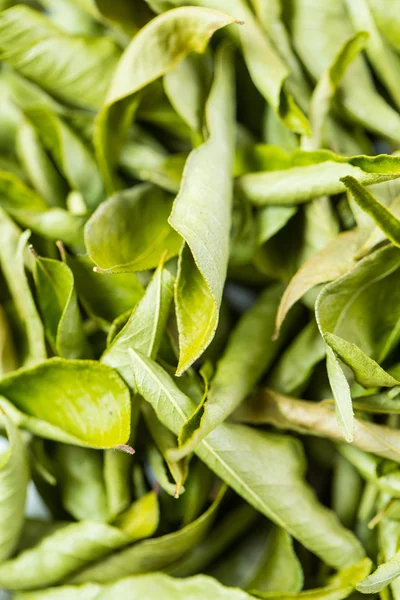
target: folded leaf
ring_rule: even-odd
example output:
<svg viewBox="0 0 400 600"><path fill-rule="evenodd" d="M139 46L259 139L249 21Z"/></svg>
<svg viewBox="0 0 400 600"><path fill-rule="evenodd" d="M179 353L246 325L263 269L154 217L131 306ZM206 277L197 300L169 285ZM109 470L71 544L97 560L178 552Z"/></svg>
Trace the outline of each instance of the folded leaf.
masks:
<svg viewBox="0 0 400 600"><path fill-rule="evenodd" d="M161 570L181 559L202 540L213 524L216 514L227 488L222 488L212 505L198 519L176 531L150 540L146 540L113 555L106 560L85 569L70 580L74 583L99 582L106 582L130 575L145 573Z"/></svg>
<svg viewBox="0 0 400 600"><path fill-rule="evenodd" d="M222 424L217 428L196 448L196 453L203 462L260 512L285 529L305 546L324 560L328 564L338 567L350 564L362 557L363 551L354 537L340 525L335 516L319 503L303 478L304 467L302 449L296 439L264 433L244 426ZM153 407L161 421L176 434L193 410L193 402L179 390L168 374L156 363L134 351L130 351L138 391ZM291 485L290 494L282 496L278 491L288 481ZM274 464L274 470L265 469L265 464Z"/></svg>
<svg viewBox="0 0 400 600"><path fill-rule="evenodd" d="M90 357L91 352L84 333L82 320L75 290L73 274L67 265L59 261L40 257L35 252L34 267L34 274L40 308L45 328L46 334L55 353L62 357L70 359Z"/></svg>
<svg viewBox="0 0 400 600"><path fill-rule="evenodd" d="M199 357L212 340L218 323L219 311L226 274L229 255L229 237L231 225L232 187L232 171L234 147L234 76L230 49L225 45L219 49L216 59L215 76L206 107L206 122L209 134L208 140L189 155L183 175L180 191L174 202L169 222L188 244L183 249L180 257L175 295L180 354L177 372L181 374Z"/></svg>
<svg viewBox="0 0 400 600"><path fill-rule="evenodd" d="M374 221L380 228L394 245L400 247L400 220L387 208L382 204L355 179L349 176L341 179L353 196L355 200L362 210L372 217Z"/></svg>
<svg viewBox="0 0 400 600"><path fill-rule="evenodd" d="M337 194L345 190L345 186L341 179L350 175L365 185L369 185L398 178L400 174L400 158L384 155L343 157L326 150L310 152L295 150L290 157L291 166L282 170L268 171L242 175L237 182L238 187L252 203L258 206L269 204L295 204L307 202L319 196Z"/></svg>
<svg viewBox="0 0 400 600"><path fill-rule="evenodd" d="M67 360L52 358L33 368L20 370L0 380L0 394L9 400L27 419L26 426L37 435L74 444L102 448L113 447L126 443L129 437L130 425L130 397L129 390L116 372L107 366L90 361ZM25 426L23 415L21 426Z"/></svg>
<svg viewBox="0 0 400 600"><path fill-rule="evenodd" d="M3 58L17 71L57 98L70 104L92 109L97 109L102 103L113 72L119 57L118 46L108 37L89 37L69 35L59 29L45 16L27 6L19 5L1 13L0 20L0 50ZM32 56L32 46L36 50Z"/></svg>
<svg viewBox="0 0 400 600"><path fill-rule="evenodd" d="M178 62L194 51L200 53L204 51L209 40L215 31L235 21L232 17L216 11L193 7L182 7L156 17L136 35L122 56L116 70L104 105L97 118L97 130L95 138L97 156L108 190L115 188L113 171L120 153L122 139L129 121L130 116L138 103L137 93L149 84L173 69Z"/></svg>
<svg viewBox="0 0 400 600"><path fill-rule="evenodd" d="M101 362L116 369L134 391L134 382L128 349L133 348L153 358L156 357L167 322L173 295L173 278L169 271L163 267L162 261L153 276L142 298L137 305L126 324L114 339L101 358Z"/></svg>
<svg viewBox="0 0 400 600"><path fill-rule="evenodd" d="M21 363L27 365L42 361L47 357L46 352L43 327L35 305L24 269L24 253L30 233L26 231L23 235L18 228L0 208L0 264L14 303L21 328L22 340Z"/></svg>
<svg viewBox="0 0 400 600"><path fill-rule="evenodd" d="M25 504L28 484L30 476L28 460L23 440L17 428L11 420L1 411L1 421L6 430L10 446L0 456L0 561L3 561L13 554L17 547L24 522Z"/></svg>
<svg viewBox="0 0 400 600"><path fill-rule="evenodd" d="M277 342L272 342L272 336L276 312L282 289L279 284L265 290L260 296L255 305L244 314L230 336L226 349L219 362L205 403L200 405L181 430L179 438L181 448L169 452L169 456L176 460L193 451L204 438L228 417L251 391L273 361L286 339L288 332Z"/></svg>
<svg viewBox="0 0 400 600"><path fill-rule="evenodd" d="M177 254L181 245L181 238L170 226L167 221L171 209L172 199L166 192L154 186L147 184L143 184L117 193L105 202L100 205L85 226L85 242L89 256L98 267L100 272L111 273L120 273L150 269L158 265L164 252L168 251L168 258ZM132 227L136 224L137 230L133 233Z"/></svg>
<svg viewBox="0 0 400 600"><path fill-rule="evenodd" d="M300 400L281 395L271 390L265 390L242 405L235 414L235 418L242 422L258 425L269 423L281 429L287 429L297 431L302 434L326 437L335 441L342 441L342 434L336 419L333 407L323 403L318 403ZM354 436L353 445L369 453L375 454L400 463L400 452L399 447L400 439L399 432L389 427L376 424L356 418L354 422Z"/></svg>
<svg viewBox="0 0 400 600"><path fill-rule="evenodd" d="M161 597L166 600L202 600L206 597L215 600L250 600L254 597L237 588L228 588L223 586L215 580L209 577L201 575L188 579L174 579L164 574L158 573L156 574L144 575L122 579L117 582L102 586L93 584L78 587L68 586L56 588L43 592L24 594L18 594L15 600L67 600L72 597L76 600L99 600L107 598L107 600L117 600L121 598L125 600L136 600L140 598L151 600Z"/></svg>

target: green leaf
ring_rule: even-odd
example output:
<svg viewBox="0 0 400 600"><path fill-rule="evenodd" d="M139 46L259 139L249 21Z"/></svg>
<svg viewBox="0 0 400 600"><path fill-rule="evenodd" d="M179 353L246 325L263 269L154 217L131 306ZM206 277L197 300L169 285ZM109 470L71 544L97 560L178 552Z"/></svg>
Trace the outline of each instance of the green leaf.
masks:
<svg viewBox="0 0 400 600"><path fill-rule="evenodd" d="M82 521L76 523L69 524L48 535L35 546L22 552L13 559L3 562L0 566L0 587L12 590L23 590L50 586L57 583L72 573L83 567L87 564L110 554L115 550L129 544L130 536L117 528L103 523L92 521Z"/></svg>
<svg viewBox="0 0 400 600"><path fill-rule="evenodd" d="M59 261L38 256L34 251L34 273L39 305L47 336L55 354L68 359L87 358L91 352L84 333L82 320L75 291L73 274L67 265Z"/></svg>
<svg viewBox="0 0 400 600"><path fill-rule="evenodd" d="M348 271L356 264L356 257L358 252L361 248L366 237L363 232L356 229L341 233L324 248L311 257L298 271L291 280L284 293L277 314L275 335L278 335L279 331L286 316L292 306L310 290L319 284L334 280L345 274Z"/></svg>
<svg viewBox="0 0 400 600"><path fill-rule="evenodd" d="M1 422L5 427L10 446L0 456L0 561L3 561L13 554L18 545L24 522L25 503L29 478L29 466L22 436L10 418L1 410Z"/></svg>
<svg viewBox="0 0 400 600"><path fill-rule="evenodd" d="M209 57L195 54L190 54L173 69L166 74L163 82L165 91L169 100L177 112L193 131L201 135L203 123L204 108L206 101L207 94L210 84L211 67Z"/></svg>
<svg viewBox="0 0 400 600"><path fill-rule="evenodd" d="M46 352L43 327L35 305L24 269L24 252L30 233L26 231L23 235L18 228L0 208L0 238L2 242L0 246L0 264L14 303L21 329L22 345L20 352L21 363L27 365L42 361L46 358Z"/></svg>
<svg viewBox="0 0 400 600"><path fill-rule="evenodd" d="M119 57L118 46L108 37L90 37L69 35L59 29L45 16L27 6L19 5L1 13L0 20L0 50L3 58L18 72L60 100L73 105L96 110L103 101L113 72ZM35 47L35 53L32 57L31 47Z"/></svg>
<svg viewBox="0 0 400 600"><path fill-rule="evenodd" d="M165 600L202 600L206 597L215 600L250 600L254 597L237 588L226 588L212 578L200 575L190 579L174 579L164 574L158 573L154 574L131 577L103 586L91 584L77 587L68 586L56 588L43 592L28 594L18 594L15 600L67 600L72 597L76 600L100 600L102 596L108 600L117 600L121 598L125 600L134 600L141 598L151 599L161 597Z"/></svg>
<svg viewBox="0 0 400 600"><path fill-rule="evenodd" d="M127 442L130 430L130 398L129 391L117 373L109 367L90 361L66 360L54 358L44 362L33 368L20 370L0 380L0 392L21 414L22 426L26 427L37 435L69 443L100 448L114 447Z"/></svg>
<svg viewBox="0 0 400 600"><path fill-rule="evenodd" d="M107 189L112 190L115 186L113 170L118 161L122 140L132 113L137 107L139 100L137 93L149 84L173 69L177 64L193 51L200 53L204 51L209 40L215 31L234 22L233 18L220 12L194 7L182 7L154 18L133 39L122 56L116 70L104 105L97 118L97 129L95 140L98 161L103 173Z"/></svg>
<svg viewBox="0 0 400 600"><path fill-rule="evenodd" d="M301 565L293 548L293 541L287 532L283 528L274 527L269 534L266 548L261 566L256 574L245 588L251 591L256 589L258 593L295 593L300 591L303 586L303 573Z"/></svg>
<svg viewBox="0 0 400 600"><path fill-rule="evenodd" d="M4 308L0 305L0 377L14 370L18 367L18 363L15 346L9 322Z"/></svg>
<svg viewBox="0 0 400 600"><path fill-rule="evenodd" d="M357 0L353 2L346 0L346 6L355 29L359 31L362 30L368 32L369 36L366 46L366 54L377 76L389 92L398 108L400 107L400 86L398 80L397 74L400 68L400 60L397 55L381 35L373 17L368 0Z"/></svg>
<svg viewBox="0 0 400 600"><path fill-rule="evenodd" d="M168 251L167 257L175 256L178 252L181 245L181 239L178 235L170 226L167 221L172 205L172 199L166 192L154 186L147 184L142 184L126 190L119 192L100 205L85 226L85 242L89 256L98 267L98 271L108 273L120 273L150 269L158 265L164 252ZM131 231L134 223L137 227L136 232Z"/></svg>
<svg viewBox="0 0 400 600"><path fill-rule="evenodd" d="M362 210L372 217L374 221L385 234L388 239L396 246L400 247L400 220L387 208L377 200L353 177L348 176L341 179L353 196L355 200Z"/></svg>
<svg viewBox="0 0 400 600"><path fill-rule="evenodd" d="M101 453L92 449L63 444L56 446L55 457L57 464L57 471L63 504L68 513L77 520L109 521L109 516Z"/></svg>
<svg viewBox="0 0 400 600"><path fill-rule="evenodd" d="M139 302L125 325L114 339L101 358L101 362L116 369L134 391L134 382L128 349L133 348L153 358L156 357L166 325L170 310L173 294L173 277L168 270L164 268L162 260L148 286L143 297Z"/></svg>
<svg viewBox="0 0 400 600"><path fill-rule="evenodd" d="M175 295L180 354L177 372L181 374L202 354L213 338L218 322L219 312L229 255L229 238L231 223L233 154L234 150L234 77L231 50L225 45L219 49L216 57L215 76L206 107L206 120L209 136L204 144L192 151L186 164L179 193L174 202L169 222L186 242L180 257Z"/></svg>
<svg viewBox="0 0 400 600"><path fill-rule="evenodd" d="M104 188L102 179L94 157L89 149L76 133L54 112L44 107L31 108L24 111L26 116L35 128L44 145L51 154L60 171L65 177L72 189L80 192L89 210L94 210L104 198Z"/></svg>
<svg viewBox="0 0 400 600"><path fill-rule="evenodd" d="M345 184L340 180L349 175L366 185L397 179L400 175L400 159L394 156L380 155L370 157L364 156L343 157L326 150L308 152L296 149L290 156L290 167L280 170L243 174L237 181L238 187L252 203L258 206L270 204L295 204L307 202L319 196L336 194L345 191Z"/></svg>
<svg viewBox="0 0 400 600"><path fill-rule="evenodd" d="M211 527L216 517L216 513L225 494L226 488L222 488L212 505L196 520L177 531L152 539L143 541L84 570L71 579L71 583L99 582L106 582L130 575L145 573L161 570L181 559L203 539Z"/></svg>
<svg viewBox="0 0 400 600"><path fill-rule="evenodd" d="M114 451L116 450L105 450L104 455L103 474L107 501L108 513L112 519L114 518L127 508L131 500L132 457L130 454ZM133 436L131 432L130 442L132 443Z"/></svg>
<svg viewBox="0 0 400 600"><path fill-rule="evenodd" d="M317 0L293 0L290 24L293 45L304 66L314 79L318 80L329 67L345 42L355 33L346 8L346 2L336 1L322 4ZM400 120L398 112L392 108L375 88L372 77L363 58L359 56L350 66L341 86L340 95L340 102L348 115L357 123L361 123L367 130L376 132L391 139L400 140Z"/></svg>
<svg viewBox="0 0 400 600"><path fill-rule="evenodd" d="M57 170L42 145L38 135L32 125L27 120L23 120L18 129L16 141L16 150L19 158L33 186L46 201L49 206L55 206L64 207L67 194L67 186L61 175Z"/></svg>
<svg viewBox="0 0 400 600"><path fill-rule="evenodd" d="M170 458L177 460L193 451L204 438L229 416L252 390L258 381L267 370L286 340L288 329L278 342L272 342L273 329L277 307L281 296L282 289L279 284L265 290L260 296L254 306L244 314L231 334L226 349L219 362L205 403L201 404L182 428L179 436L180 448L169 452Z"/></svg>
<svg viewBox="0 0 400 600"><path fill-rule="evenodd" d="M328 564L339 568L360 559L364 553L357 540L339 524L335 516L320 504L303 478L304 464L301 445L292 438L264 433L244 426L223 424L216 428L196 449L196 453L203 462L260 512L285 529L306 547L319 556ZM177 434L194 407L193 402L179 390L166 372L151 360L131 350L133 368L138 391L153 407L162 423ZM290 494L283 496L277 491L290 481ZM266 463L278 466L272 471L265 469Z"/></svg>
<svg viewBox="0 0 400 600"><path fill-rule="evenodd" d="M380 565L374 572L361 582L357 584L357 590L362 593L367 594L374 594L381 591L394 580L400 576L400 552L398 552L388 561Z"/></svg>
<svg viewBox="0 0 400 600"><path fill-rule="evenodd" d="M284 352L275 365L267 380L269 387L283 394L296 395L300 394L306 386L312 374L315 367L325 356L326 352L324 342L314 321L310 321L302 330Z"/></svg>
<svg viewBox="0 0 400 600"><path fill-rule="evenodd" d="M352 62L364 48L368 40L368 35L365 31L360 31L344 43L328 70L323 73L318 82L312 94L310 105L310 121L312 133L310 138L304 137L302 145L303 149L308 150L316 150L323 145L323 129L331 108L332 103L337 90L348 69Z"/></svg>
<svg viewBox="0 0 400 600"><path fill-rule="evenodd" d="M335 401L336 414L340 429L346 441L350 443L354 440L354 415L350 388L345 375L335 354L331 347L327 343L326 350L327 359L326 364L329 381Z"/></svg>
<svg viewBox="0 0 400 600"><path fill-rule="evenodd" d="M159 508L157 496L156 492L149 492L134 502L128 509L118 516L113 524L130 536L131 542L150 537L156 532L159 524Z"/></svg>
<svg viewBox="0 0 400 600"><path fill-rule="evenodd" d="M325 403L318 403L291 398L270 390L265 390L244 403L235 414L235 418L240 421L256 425L271 424L280 429L287 429L296 431L305 435L314 435L328 438L338 442L343 441L341 432L332 406ZM400 462L399 442L400 438L398 430L366 421L356 418L354 422L354 436L353 445L367 452L396 462Z"/></svg>

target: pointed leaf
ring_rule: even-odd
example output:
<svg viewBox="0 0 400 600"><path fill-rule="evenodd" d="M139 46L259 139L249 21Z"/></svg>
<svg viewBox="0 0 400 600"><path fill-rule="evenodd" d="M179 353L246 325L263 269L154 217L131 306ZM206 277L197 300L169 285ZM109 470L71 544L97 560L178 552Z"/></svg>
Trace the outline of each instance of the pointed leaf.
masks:
<svg viewBox="0 0 400 600"><path fill-rule="evenodd" d="M178 373L182 374L203 352L214 336L218 321L219 311L226 274L229 254L229 237L231 225L232 179L234 144L234 77L231 52L226 45L219 49L216 59L215 76L206 107L206 121L209 133L207 141L190 154L185 167L180 191L174 202L169 222L188 244L181 252L175 295L180 351Z"/></svg>
<svg viewBox="0 0 400 600"><path fill-rule="evenodd" d="M327 344L326 348L327 360L327 371L329 380L335 401L336 414L339 425L344 437L347 442L351 443L354 438L354 415L350 388L345 375L335 354L331 347Z"/></svg>
<svg viewBox="0 0 400 600"><path fill-rule="evenodd" d="M148 85L174 68L178 62L194 51L200 53L204 51L209 40L215 31L229 24L234 23L235 19L222 13L204 8L183 7L155 17L136 35L122 56L116 70L104 105L97 118L97 132L95 138L97 157L105 179L107 188L111 191L115 186L113 170L118 160L121 146L121 141L133 110L138 104L137 93Z"/></svg>
<svg viewBox="0 0 400 600"><path fill-rule="evenodd" d="M24 414L27 418L26 427L38 435L78 445L86 445L99 448L114 447L127 442L130 428L130 399L129 390L116 372L107 366L90 361L66 360L54 358L42 363L36 367L19 371L2 379L0 383L0 393L22 413L22 426L25 427Z"/></svg>

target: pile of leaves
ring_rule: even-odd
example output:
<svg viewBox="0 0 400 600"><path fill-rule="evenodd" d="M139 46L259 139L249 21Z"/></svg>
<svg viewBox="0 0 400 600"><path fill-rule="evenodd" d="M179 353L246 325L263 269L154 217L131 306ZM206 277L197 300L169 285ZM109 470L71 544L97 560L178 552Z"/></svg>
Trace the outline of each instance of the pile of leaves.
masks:
<svg viewBox="0 0 400 600"><path fill-rule="evenodd" d="M400 261L400 71L400 0L39 0L22 3L0 0L0 412L4 451L0 458L0 587L20 600L156 600L343 599L353 594L382 593L383 600L400 600Z"/></svg>

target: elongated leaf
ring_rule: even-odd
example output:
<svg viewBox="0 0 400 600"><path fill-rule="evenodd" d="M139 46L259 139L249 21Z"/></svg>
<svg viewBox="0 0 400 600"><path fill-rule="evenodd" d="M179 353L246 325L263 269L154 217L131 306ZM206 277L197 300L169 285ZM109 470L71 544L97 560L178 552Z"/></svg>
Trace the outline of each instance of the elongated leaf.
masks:
<svg viewBox="0 0 400 600"><path fill-rule="evenodd" d="M374 572L361 582L357 584L357 590L365 594L374 594L381 591L394 580L400 576L400 553L396 553L390 560L380 565Z"/></svg>
<svg viewBox="0 0 400 600"><path fill-rule="evenodd" d="M243 426L223 424L214 430L195 450L201 460L258 510L279 525L283 527L304 545L332 565L341 566L352 563L360 558L363 552L354 537L338 523L335 516L320 505L303 478L303 460L300 447L296 439L263 433ZM192 401L178 389L171 378L157 364L134 351L130 351L137 387L142 396L151 404L162 422L176 434L194 408ZM284 496L273 491L291 481L291 493ZM278 465L273 471L264 469L266 463ZM316 537L316 531L321 533Z"/></svg>
<svg viewBox="0 0 400 600"><path fill-rule="evenodd" d="M66 360L53 358L33 368L21 370L0 380L0 393L28 418L27 426L38 435L79 445L87 445L99 448L112 447L125 443L129 437L130 423L130 397L129 392L119 375L111 368L91 361ZM43 429L40 422L44 422Z"/></svg>
<svg viewBox="0 0 400 600"><path fill-rule="evenodd" d="M316 150L323 145L323 128L325 124L336 92L347 70L351 63L365 47L369 36L363 31L360 32L346 41L336 56L332 64L326 72L320 78L312 94L310 106L310 120L312 131L312 135L310 138L304 137L302 147L307 150Z"/></svg>
<svg viewBox="0 0 400 600"><path fill-rule="evenodd" d="M163 253L168 250L168 257L174 256L178 253L181 243L181 239L168 223L167 219L171 209L172 200L168 194L162 190L151 185L145 184L119 192L108 200L102 203L86 224L85 229L85 243L90 257L99 268L99 271L107 273L119 273L149 269L157 266ZM137 230L133 235L132 224L137 224Z"/></svg>
<svg viewBox="0 0 400 600"><path fill-rule="evenodd" d="M358 205L368 214L372 217L374 221L391 241L395 245L399 247L400 245L400 220L387 208L382 204L357 181L352 177L349 176L342 178L342 181L346 186L353 196Z"/></svg>
<svg viewBox="0 0 400 600"><path fill-rule="evenodd" d="M12 335L11 329L8 320L7 315L3 307L0 304L0 375L1 377L17 368L18 364L15 345Z"/></svg>
<svg viewBox="0 0 400 600"><path fill-rule="evenodd" d="M29 235L28 231L22 235L18 228L0 208L0 211L0 253L0 264L15 305L22 330L21 362L26 365L33 364L46 358L46 353L43 328L31 293L24 269L24 252Z"/></svg>
<svg viewBox="0 0 400 600"><path fill-rule="evenodd" d="M55 353L62 357L70 359L90 357L90 352L85 335L74 286L74 279L71 271L67 265L59 261L40 257L35 252L35 269L34 273L40 307L46 333Z"/></svg>
<svg viewBox="0 0 400 600"><path fill-rule="evenodd" d="M29 466L23 440L18 430L12 421L1 411L1 421L5 426L9 442L9 448L0 455L0 557L0 561L3 561L13 554L18 544L24 521L24 515L27 487L29 479Z"/></svg>
<svg viewBox="0 0 400 600"><path fill-rule="evenodd" d="M103 470L101 453L90 449L64 444L58 444L55 454L56 459L63 504L66 510L77 520L109 521L109 515Z"/></svg>
<svg viewBox="0 0 400 600"><path fill-rule="evenodd" d="M275 335L277 335L287 314L292 306L308 291L319 284L334 280L345 274L348 271L356 264L356 255L361 248L365 239L365 233L356 229L341 234L320 251L310 258L299 270L294 276L290 282L283 295L277 314Z"/></svg>
<svg viewBox="0 0 400 600"><path fill-rule="evenodd" d="M391 95L398 108L400 107L400 88L397 75L400 68L400 59L387 43L381 35L377 27L370 9L368 0L357 0L353 2L346 0L346 6L350 15L351 19L356 30L368 32L369 36L366 46L366 53L376 73Z"/></svg>
<svg viewBox="0 0 400 600"><path fill-rule="evenodd" d="M25 111L25 115L35 127L38 134L46 147L52 155L59 169L63 174L73 190L80 192L89 210L94 210L104 198L104 189L102 179L93 155L89 149L74 131L59 117L49 109L41 108L32 108Z"/></svg>
<svg viewBox="0 0 400 600"><path fill-rule="evenodd" d="M130 575L151 572L163 569L182 558L201 541L213 524L218 508L226 491L223 487L212 505L197 519L188 525L175 532L164 535L150 540L146 540L90 567L75 576L70 582L76 583L95 582L106 582Z"/></svg>
<svg viewBox="0 0 400 600"><path fill-rule="evenodd" d="M291 167L281 170L250 173L241 176L238 180L239 188L251 202L258 206L269 204L294 204L303 203L319 196L337 194L345 190L345 185L340 179L349 175L366 185L397 179L400 175L400 159L383 155L371 157L364 156L342 157L326 150L310 152L295 150L291 156Z"/></svg>
<svg viewBox="0 0 400 600"><path fill-rule="evenodd" d="M110 39L68 35L59 29L45 16L21 4L2 13L0 19L0 50L3 58L17 71L57 98L71 104L94 109L100 106L104 98L114 69L119 57L118 46ZM35 49L34 57L30 55L33 45Z"/></svg>
<svg viewBox="0 0 400 600"><path fill-rule="evenodd" d="M337 358L331 347L327 344L326 348L327 362L326 362L329 381L335 401L336 414L340 429L346 441L350 443L354 438L354 416L350 388L345 375Z"/></svg>
<svg viewBox="0 0 400 600"><path fill-rule="evenodd" d="M106 450L104 453L103 475L105 487L107 506L111 520L115 518L128 507L131 500L131 487L132 461L133 457L129 454L115 451L116 450ZM130 442L134 443L134 436L132 431L136 428L131 426L131 433ZM136 406L132 412L135 415L131 421L133 420L135 426Z"/></svg>
<svg viewBox="0 0 400 600"><path fill-rule="evenodd" d="M231 224L232 184L231 174L233 162L234 142L234 109L233 100L234 88L231 52L226 45L219 49L216 59L215 76L206 108L206 121L209 133L207 141L190 154L185 167L180 191L174 202L169 222L188 244L183 250L180 258L175 297L179 337L180 356L177 373L181 374L199 357L212 340L218 323L218 316L226 274L229 254L229 236Z"/></svg>
<svg viewBox="0 0 400 600"><path fill-rule="evenodd" d="M293 430L305 434L326 437L335 441L342 441L342 434L336 419L333 407L322 403L317 403L300 400L281 395L271 390L264 390L263 392L246 402L235 414L235 418L246 423L258 424L269 423L279 428ZM356 418L354 422L354 446L373 454L387 458L396 462L400 462L400 455L399 446L400 438L397 430Z"/></svg>
<svg viewBox="0 0 400 600"><path fill-rule="evenodd" d="M235 21L232 17L216 11L193 7L183 7L156 17L135 36L123 55L116 70L103 107L97 118L97 133L95 139L97 156L104 176L107 188L111 190L115 187L113 171L121 149L121 142L132 111L138 104L137 93L153 81L164 75L175 67L178 62L194 51L200 53L204 51L209 40L215 31ZM146 57L145 63L142 57Z"/></svg>
<svg viewBox="0 0 400 600"><path fill-rule="evenodd" d="M355 33L343 0L333 0L322 5L318 0L293 0L290 24L293 44L306 69L317 81L332 63L335 56L346 41ZM376 90L364 59L360 55L350 66L341 86L340 100L347 113L356 121L364 125L368 130L375 131L392 139L397 139L400 134L400 121L398 113L394 110Z"/></svg>
<svg viewBox="0 0 400 600"><path fill-rule="evenodd" d="M153 358L156 357L166 325L173 296L173 278L169 271L163 267L163 262L161 262L146 290L145 294L136 307L125 326L114 339L101 358L101 362L115 368L133 390L134 382L128 349L133 348Z"/></svg>
<svg viewBox="0 0 400 600"><path fill-rule="evenodd" d="M45 199L49 206L57 206L64 207L67 194L67 187L66 183L56 169L41 143L39 138L30 122L25 119L21 124L18 130L16 142L16 148L19 158L33 185L40 195Z"/></svg>
<svg viewBox="0 0 400 600"><path fill-rule="evenodd" d="M226 588L212 578L205 576L198 576L188 579L174 579L164 574L158 573L127 578L117 582L104 586L89 584L77 587L69 586L62 587L47 591L30 594L20 594L16 596L17 600L39 599L48 600L67 600L72 597L76 600L101 600L101 598L109 600L116 600L120 598L127 600L134 600L141 598L151 599L161 597L165 600L202 600L206 597L215 600L250 600L254 597L237 588Z"/></svg>
<svg viewBox="0 0 400 600"><path fill-rule="evenodd" d="M228 417L251 391L257 382L270 365L285 341L285 334L279 342L272 342L272 336L276 312L282 290L281 286L277 285L264 291L254 306L245 313L230 336L226 350L218 364L207 399L196 411L185 424L181 431L179 438L181 448L170 452L169 456L176 460L193 451L204 438Z"/></svg>
<svg viewBox="0 0 400 600"><path fill-rule="evenodd" d="M130 540L130 536L117 528L106 524L93 521L83 521L67 525L44 538L38 545L24 551L15 558L0 564L0 584L3 588L14 590L32 589L57 583L70 574L91 562L106 556L116 549L128 544Z"/></svg>

